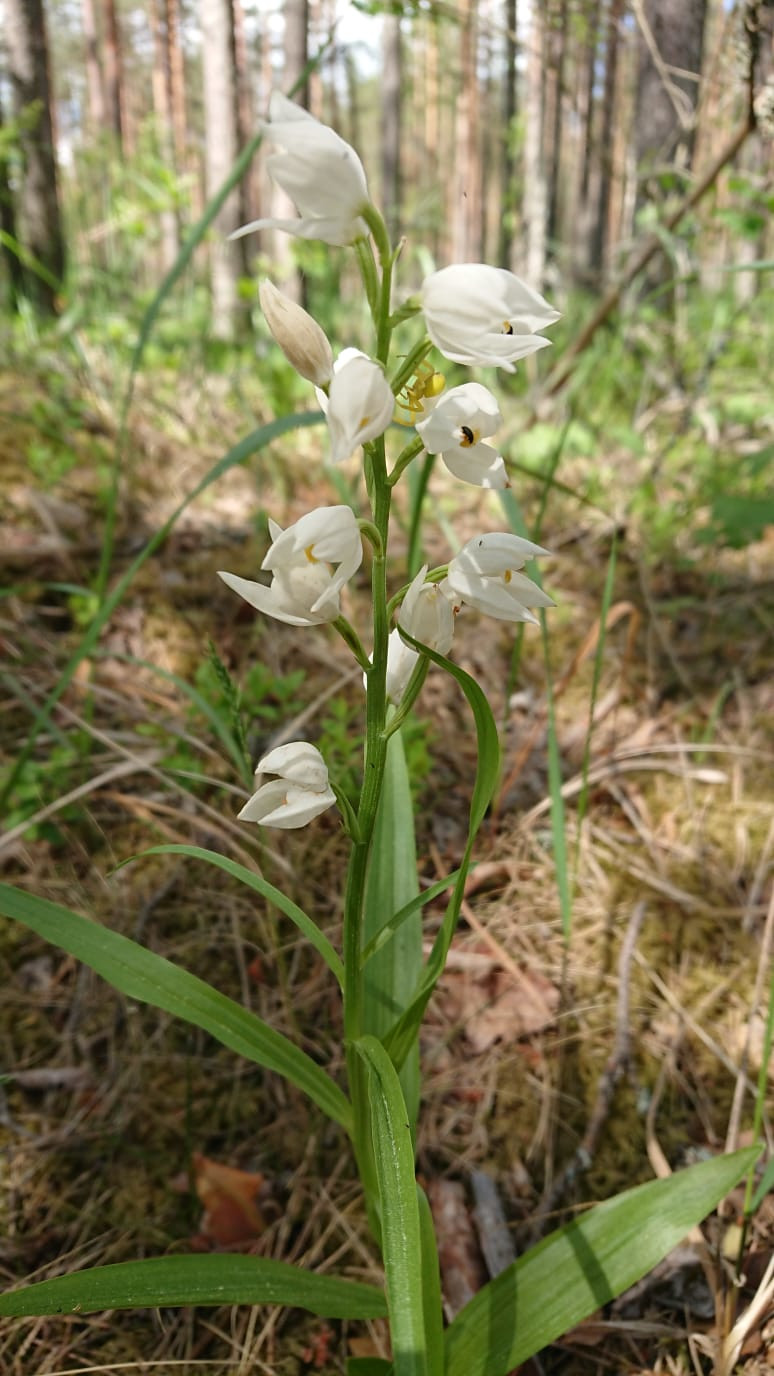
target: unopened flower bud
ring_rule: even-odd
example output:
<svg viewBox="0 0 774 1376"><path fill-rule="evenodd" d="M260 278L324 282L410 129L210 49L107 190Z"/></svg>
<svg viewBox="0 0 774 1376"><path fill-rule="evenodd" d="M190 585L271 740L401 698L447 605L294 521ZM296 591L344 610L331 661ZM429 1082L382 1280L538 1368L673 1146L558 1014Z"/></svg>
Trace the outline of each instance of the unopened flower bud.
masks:
<svg viewBox="0 0 774 1376"><path fill-rule="evenodd" d="M306 310L277 289L267 278L260 283L259 294L260 304L272 335L290 363L300 375L317 386L326 385L332 375L333 357L330 342L322 329Z"/></svg>

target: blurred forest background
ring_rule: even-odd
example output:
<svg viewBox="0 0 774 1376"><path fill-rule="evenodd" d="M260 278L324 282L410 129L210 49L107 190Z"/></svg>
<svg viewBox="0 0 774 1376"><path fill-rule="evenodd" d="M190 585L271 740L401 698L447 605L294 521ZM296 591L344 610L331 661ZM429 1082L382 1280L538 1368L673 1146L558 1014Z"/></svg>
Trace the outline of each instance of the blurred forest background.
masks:
<svg viewBox="0 0 774 1376"><path fill-rule="evenodd" d="M359 469L326 469L324 432L311 417L289 435L274 420L314 408L311 394L270 341L257 301L263 274L305 303L339 349L367 342L366 314L352 253L267 232L227 243L229 231L256 217L292 214L268 179L256 135L273 87L291 93L356 147L394 234L405 235L398 290L408 295L435 266L475 259L512 268L563 312L546 350L494 379L504 421L496 439L514 486L502 499L430 472L421 533L431 563L481 528L525 529L554 552L543 576L556 601L545 638L460 616L453 655L483 683L503 730L502 788L484 828L451 967L430 1007L419 1162L442 1217L446 1185L465 1195L479 1166L491 1173L519 1249L574 1206L742 1140L761 1052L772 941L774 446L774 5L768 0L426 0L399 5L312 0L0 0L0 870L8 882L101 919L213 981L339 1073L341 1038L323 972L291 927L226 877L172 855L122 863L155 841L205 845L268 875L337 939L345 840L330 814L281 843L235 820L255 760L284 730L314 739L345 789L357 793L363 736L361 682L326 630L267 625L218 582L218 567L255 577L272 516L284 526L317 504L358 499ZM128 1004L89 972L10 922L0 930L2 1170L0 1268L6 1283L106 1261L224 1243L200 1221L212 1160L249 1173L242 1243L316 1268L324 1257L360 1276L371 1266L350 1167L299 1095L154 1009ZM14 1376L92 1362L208 1362L207 1370L340 1371L351 1338L294 1316L187 1312L10 1323L0 1336L0 1367ZM463 707L441 673L431 675L405 739L417 800L421 882L429 884L460 861L475 744ZM607 1332L556 1348L543 1371L687 1371L684 1292L668 1277L658 1336L634 1336L630 1318L652 1317L650 1291ZM401 586L424 478L411 472L396 494L395 587ZM362 570L350 588L352 621L366 634L368 585ZM750 1337L749 1372L766 1370L765 1315ZM774 1213L767 1203L750 1245L770 1253Z"/></svg>

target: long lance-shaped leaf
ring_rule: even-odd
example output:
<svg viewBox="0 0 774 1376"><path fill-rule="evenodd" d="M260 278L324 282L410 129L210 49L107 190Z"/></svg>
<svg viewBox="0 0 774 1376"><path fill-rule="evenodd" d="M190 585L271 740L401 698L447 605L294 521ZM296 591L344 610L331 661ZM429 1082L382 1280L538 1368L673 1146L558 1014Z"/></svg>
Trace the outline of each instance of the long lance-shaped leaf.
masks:
<svg viewBox="0 0 774 1376"><path fill-rule="evenodd" d="M424 1315L422 1249L412 1136L399 1078L389 1056L376 1038L366 1035L354 1044L367 1065L374 1154L379 1191L382 1246L395 1376L428 1376Z"/></svg>
<svg viewBox="0 0 774 1376"><path fill-rule="evenodd" d="M328 939L306 913L280 890L257 874L242 865L219 853L192 845L168 843L152 847L133 856L132 861L146 856L162 854L179 854L204 861L219 868L259 894L288 917L323 959L342 987L343 985L343 965L341 959Z"/></svg>
<svg viewBox="0 0 774 1376"><path fill-rule="evenodd" d="M756 1146L700 1164L662 1180L631 1189L599 1205L545 1239L486 1285L453 1320L446 1333L446 1376L504 1376L638 1280L651 1269L732 1189L759 1154Z"/></svg>
<svg viewBox="0 0 774 1376"><path fill-rule="evenodd" d="M452 894L431 952L411 1002L385 1038L384 1043L396 1066L400 1066L416 1040L423 1013L444 967L459 916L475 838L497 786L500 755L496 725L488 702L481 688L473 678L458 666L406 635L407 641L454 677L461 687L472 710L477 736L477 769L470 809L467 841Z"/></svg>
<svg viewBox="0 0 774 1376"><path fill-rule="evenodd" d="M252 1061L278 1073L307 1093L324 1113L351 1131L351 1105L337 1085L308 1055L245 1008L190 973L123 936L60 905L0 883L0 912L26 925L46 939L80 959L125 995L158 1007L204 1029L223 1044Z"/></svg>
<svg viewBox="0 0 774 1376"><path fill-rule="evenodd" d="M363 938L369 943L393 917L418 899L418 886L413 805L401 732L397 731L389 738L383 785L378 807L365 890ZM381 1039L409 1004L422 969L422 913L418 907L395 928L394 939L381 947L369 962L364 976L365 988L364 1031ZM416 1043L402 1065L400 1076L410 1121L414 1131L419 1105L419 1055Z"/></svg>
<svg viewBox="0 0 774 1376"><path fill-rule="evenodd" d="M375 1287L341 1278L305 1272L289 1264L261 1257L216 1254L174 1256L108 1265L41 1282L0 1295L0 1317L91 1313L100 1310L175 1306L273 1303L305 1309L321 1317L361 1319L385 1315L387 1306L383 1292Z"/></svg>
<svg viewBox="0 0 774 1376"><path fill-rule="evenodd" d="M293 416L285 416L257 429L236 444L215 464L148 541L102 603L95 617L61 674L55 686L29 726L25 743L16 760L0 796L0 810L9 797L32 751L39 732L47 723L55 706L71 681L79 665L94 648L104 627L121 601L134 577L146 561L164 542L178 519L192 502L229 470L263 448L274 439L295 429L318 424L323 420L322 412L309 412Z"/></svg>

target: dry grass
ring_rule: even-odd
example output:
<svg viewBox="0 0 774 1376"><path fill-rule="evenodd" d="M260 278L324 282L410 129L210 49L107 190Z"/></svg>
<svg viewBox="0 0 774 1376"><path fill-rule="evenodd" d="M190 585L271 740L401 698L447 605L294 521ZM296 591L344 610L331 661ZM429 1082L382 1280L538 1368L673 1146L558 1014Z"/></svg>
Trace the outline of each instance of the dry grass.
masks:
<svg viewBox="0 0 774 1376"><path fill-rule="evenodd" d="M582 529L570 500L552 506L548 587L559 592L551 639L570 851L578 859L570 945L561 937L546 793L544 686L539 637L528 632L517 690L506 704L512 630L471 617L461 621L455 657L483 681L499 719L507 715L503 790L482 835L455 958L462 981L498 976L497 994L555 996L554 1011L532 1032L504 1022L490 1043L449 976L433 1002L424 1035L425 1090L418 1159L423 1176L466 1180L477 1166L493 1174L518 1247L569 1209L744 1138L752 1116L749 1089L760 1032L774 840L770 793L774 712L765 588L773 550L769 542L704 572L649 568L632 532L621 554L595 722L587 815L579 826L577 808L608 533L592 516ZM342 687L355 712L359 684L329 634L263 624L214 578L218 566L246 573L256 566L254 511L273 489L272 514L284 524L326 499L308 431L303 452L227 478L144 568L103 638L102 652L67 693L36 750L35 816L0 838L4 879L93 915L191 969L250 1006L340 1075L339 1011L330 980L288 926L223 875L170 855L115 866L160 839L220 848L288 889L336 940L345 847L332 817L278 842L234 822L240 791L229 763L173 684L147 669L127 669L126 654L190 678L212 637L237 681L257 657L278 678L302 669L305 728L313 737L331 692ZM0 1267L7 1282L186 1248L199 1226L199 1205L178 1182L194 1150L268 1177L268 1227L258 1245L263 1253L361 1278L376 1274L357 1191L340 1136L292 1089L154 1009L129 1003L71 960L8 922L2 929L3 1190ZM0 1328L0 1369L9 1376L115 1370L166 1373L296 1373L311 1369L323 1324L294 1315L236 1308L17 1321ZM5 579L16 586L0 607L9 676L0 706L0 742L6 763L22 748L29 719L79 639L71 601L51 584L89 580L97 554L93 473L84 461L55 494L38 492L17 463L6 466ZM225 396L198 395L195 409L146 410L119 532L119 564L239 432ZM473 757L473 733L455 686L431 675L423 702L435 759L420 815L420 863L428 882L453 867L459 854ZM614 1325L589 1347L556 1349L548 1370L686 1370L684 1322L652 1301L623 1341ZM498 524L498 511L481 495L451 514L451 487L441 484L434 499L464 539L481 521ZM337 1324L324 1369L341 1371L349 1335ZM80 740L80 762L55 768L64 741ZM284 722L257 722L256 753ZM365 576L352 594L355 620L367 611ZM432 524L428 544L444 558L444 535ZM190 767L178 774L169 760L172 745ZM24 436L0 436L7 455ZM771 1247L770 1220L757 1243Z"/></svg>

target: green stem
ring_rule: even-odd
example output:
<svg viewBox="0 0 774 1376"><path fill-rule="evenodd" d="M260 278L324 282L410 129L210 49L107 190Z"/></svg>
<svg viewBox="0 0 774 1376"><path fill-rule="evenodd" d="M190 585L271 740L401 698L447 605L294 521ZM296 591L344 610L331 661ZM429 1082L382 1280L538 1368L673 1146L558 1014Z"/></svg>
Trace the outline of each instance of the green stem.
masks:
<svg viewBox="0 0 774 1376"><path fill-rule="evenodd" d="M365 672L370 671L371 663L356 631L345 617L340 616L333 621L332 625L346 643Z"/></svg>
<svg viewBox="0 0 774 1376"><path fill-rule="evenodd" d="M424 445L420 437L416 436L400 453L389 475L388 480L390 486L394 486L406 468L423 449Z"/></svg>

